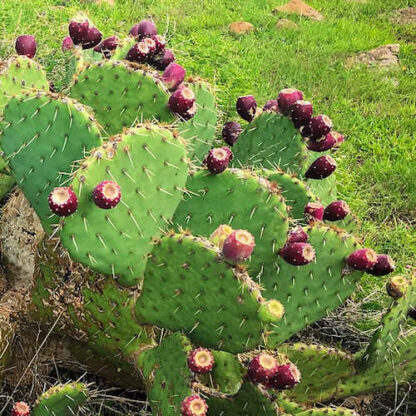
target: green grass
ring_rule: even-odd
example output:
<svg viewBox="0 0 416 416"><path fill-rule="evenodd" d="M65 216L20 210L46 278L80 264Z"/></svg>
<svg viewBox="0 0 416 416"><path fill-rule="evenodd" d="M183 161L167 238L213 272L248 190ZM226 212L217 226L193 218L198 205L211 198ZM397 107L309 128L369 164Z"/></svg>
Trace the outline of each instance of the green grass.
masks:
<svg viewBox="0 0 416 416"><path fill-rule="evenodd" d="M318 22L297 17L289 17L299 25L299 30L278 31L275 27L278 16L271 14L273 8L286 2L282 0L198 0L116 1L116 7L98 6L90 2L42 0L0 0L0 58L12 53L14 36L23 33L35 34L39 45L38 56L53 78L62 73L55 68L63 63L60 48L61 39L67 35L67 25L71 16L80 10L85 10L107 37L114 33L121 35L127 34L132 24L145 17L153 16L161 32L167 32L179 62L187 68L188 73L208 79L218 87L218 98L225 118L236 118L234 103L239 95L253 93L260 103L275 97L280 89L291 85L301 89L314 104L317 111L328 114L333 120L337 130L345 134L348 140L336 157L339 164L337 175L341 197L346 200L362 221L362 239L379 251L391 253L403 272L406 265L416 266L416 101L416 31L414 26L401 27L391 23L389 19L394 10L416 5L416 1L396 0L370 0L365 4L351 3L346 0L309 0L310 4L326 16L326 21ZM400 67L388 71L370 70L363 66L348 69L343 65L347 57L387 43L401 43ZM227 28L229 23L237 20L245 20L255 24L256 32L240 37L229 35ZM384 279L366 277L363 294L381 286Z"/></svg>

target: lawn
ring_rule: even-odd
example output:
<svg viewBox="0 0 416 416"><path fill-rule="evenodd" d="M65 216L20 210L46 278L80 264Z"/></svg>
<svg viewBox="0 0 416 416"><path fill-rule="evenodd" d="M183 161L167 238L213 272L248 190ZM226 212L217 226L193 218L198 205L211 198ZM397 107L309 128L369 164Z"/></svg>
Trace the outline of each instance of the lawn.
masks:
<svg viewBox="0 0 416 416"><path fill-rule="evenodd" d="M416 142L414 133L416 129L416 32L412 26L401 26L391 23L390 19L395 10L416 5L415 1L397 0L369 0L365 3L342 0L311 0L309 4L319 10L326 18L321 22L290 16L299 26L298 30L279 30L275 27L278 17L270 12L285 0L246 0L242 2L227 0L148 0L138 1L116 0L116 7L88 2L57 0L0 0L0 59L12 52L14 39L18 34L29 33L36 36L38 43L38 58L47 69L52 80L59 83L59 67L63 63L60 42L67 33L68 20L78 11L84 10L107 37L113 33L123 37L134 23L145 17L152 17L162 32L166 32L178 61L186 67L189 74L208 79L218 89L218 101L225 120L237 118L235 103L237 96L253 93L260 104L277 96L278 90L292 85L302 90L318 111L329 115L334 122L336 129L346 135L347 141L336 156L339 167L337 171L340 197L346 200L362 222L361 236L367 244L394 257L400 273L416 265L416 178ZM400 65L390 70L368 69L364 64L348 69L344 64L347 57L389 43L400 43ZM228 23L240 20L251 22L256 28L255 32L239 37L228 34ZM382 287L384 279L371 277L364 281L364 295Z"/></svg>

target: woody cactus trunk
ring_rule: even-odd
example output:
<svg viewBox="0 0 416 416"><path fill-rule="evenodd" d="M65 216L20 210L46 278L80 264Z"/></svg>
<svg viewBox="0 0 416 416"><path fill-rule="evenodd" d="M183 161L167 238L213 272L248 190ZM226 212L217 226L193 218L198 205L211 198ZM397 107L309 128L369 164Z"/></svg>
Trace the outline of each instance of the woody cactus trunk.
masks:
<svg viewBox="0 0 416 416"><path fill-rule="evenodd" d="M116 383L145 390L153 415L347 415L356 414L351 409L313 405L376 390L392 389L396 383L410 382L416 373L416 332L405 321L415 315L416 292L412 278L394 276L387 286L395 299L366 350L353 354L318 345L289 342L292 336L330 313L350 297L365 272L379 276L393 272L393 260L364 247L353 235L358 223L345 202L337 200L334 158L329 154L344 141L326 115L312 116L312 106L297 89L285 89L261 111L252 95L238 98L236 109L247 123L227 122L222 132L225 143L216 138L217 110L213 89L202 79L185 79L185 70L174 61L152 22L144 21L133 27L129 40L103 40L88 18L78 17L70 23L70 38L64 40L70 82L58 93L51 93L43 69L28 56L12 57L3 67L0 75L1 147L4 153L1 181L4 197L15 181L17 188L7 197L1 221L2 257L4 269L0 329L1 364L4 369L19 367L14 340L32 322L64 337L60 340L73 358ZM74 415L88 400L88 387L77 383L57 387L40 397L32 410L34 415ZM59 359L59 348L52 349Z"/></svg>

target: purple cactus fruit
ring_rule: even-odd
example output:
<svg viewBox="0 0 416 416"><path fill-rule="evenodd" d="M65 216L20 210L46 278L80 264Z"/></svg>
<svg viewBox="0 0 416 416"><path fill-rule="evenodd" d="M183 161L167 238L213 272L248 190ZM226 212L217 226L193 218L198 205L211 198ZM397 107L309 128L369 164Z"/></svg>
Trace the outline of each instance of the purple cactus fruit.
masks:
<svg viewBox="0 0 416 416"><path fill-rule="evenodd" d="M32 59L35 56L37 47L36 41L33 35L22 35L18 37L17 38L15 42L15 49L18 55L23 55L28 57Z"/></svg>
<svg viewBox="0 0 416 416"><path fill-rule="evenodd" d="M168 105L171 111L180 115L185 113L194 105L195 101L195 95L193 91L189 88L185 87L185 88L178 89L170 96L169 100Z"/></svg>
<svg viewBox="0 0 416 416"><path fill-rule="evenodd" d="M16 402L13 406L10 416L30 416L30 408L28 404L24 402Z"/></svg>
<svg viewBox="0 0 416 416"><path fill-rule="evenodd" d="M106 209L111 209L115 207L120 202L121 198L121 191L120 187L116 182L109 180L105 180L98 184L93 190L92 195L94 202L99 208Z"/></svg>
<svg viewBox="0 0 416 416"><path fill-rule="evenodd" d="M190 109L189 109L180 115L181 118L186 121L189 120L194 117L196 113L198 108L195 102Z"/></svg>
<svg viewBox="0 0 416 416"><path fill-rule="evenodd" d="M170 91L174 91L184 80L186 74L186 70L182 66L178 64L173 62L168 65L163 74L161 78L165 85Z"/></svg>
<svg viewBox="0 0 416 416"><path fill-rule="evenodd" d="M150 55L149 53L149 49L146 43L141 41L133 45L130 49L127 54L127 60L138 63L143 63L147 61Z"/></svg>
<svg viewBox="0 0 416 416"><path fill-rule="evenodd" d="M392 273L395 269L395 264L392 258L388 255L384 254L379 254L381 255L377 255L377 260L374 266L369 270L367 272L372 275L377 276L383 276Z"/></svg>
<svg viewBox="0 0 416 416"><path fill-rule="evenodd" d="M241 135L242 129L240 123L232 121L228 121L230 122L225 123L222 131L222 136L224 140L228 145L233 146L233 144L238 140L240 133Z"/></svg>
<svg viewBox="0 0 416 416"><path fill-rule="evenodd" d="M206 164L209 171L214 174L218 174L224 171L228 167L230 160L231 162L231 157L232 153L228 147L217 148L211 149L206 157Z"/></svg>
<svg viewBox="0 0 416 416"><path fill-rule="evenodd" d="M279 113L279 109L278 102L277 100L268 100L265 104L263 108L263 111L268 112L272 112Z"/></svg>
<svg viewBox="0 0 416 416"><path fill-rule="evenodd" d="M344 219L350 212L350 209L348 205L345 201L341 200L336 200L338 201L334 201L328 205L325 209L324 214L324 219L330 221L336 221Z"/></svg>
<svg viewBox="0 0 416 416"><path fill-rule="evenodd" d="M312 246L308 243L300 242L296 242L287 244L280 250L280 254L285 261L290 264L296 266L301 266L306 265L312 262L315 258L315 251Z"/></svg>
<svg viewBox="0 0 416 416"><path fill-rule="evenodd" d="M311 179L323 179L331 175L335 170L337 166L335 161L330 155L325 155L318 158L313 162L305 173L305 177Z"/></svg>
<svg viewBox="0 0 416 416"><path fill-rule="evenodd" d="M170 64L174 62L175 61L175 57L173 53L170 49L165 49L165 50L153 56L151 62L158 70L165 70L168 66Z"/></svg>
<svg viewBox="0 0 416 416"><path fill-rule="evenodd" d="M267 384L271 379L277 370L278 364L276 360L272 355L265 353L261 353L252 359L249 364L248 371L248 375L253 382Z"/></svg>
<svg viewBox="0 0 416 416"><path fill-rule="evenodd" d="M100 44L94 47L94 51L97 52L103 53L105 57L109 58L111 56L110 52L114 50L118 47L119 43L119 40L117 36L110 36L102 41Z"/></svg>
<svg viewBox="0 0 416 416"><path fill-rule="evenodd" d="M301 374L297 366L292 363L287 364L279 365L275 373L268 384L268 387L278 390L282 390L291 389L295 387L299 383L301 378Z"/></svg>
<svg viewBox="0 0 416 416"><path fill-rule="evenodd" d="M365 248L363 249L359 249L350 254L347 259L347 264L351 267L357 270L363 271L367 271L371 269L375 265L377 261L377 255L375 251L371 249Z"/></svg>
<svg viewBox="0 0 416 416"><path fill-rule="evenodd" d="M166 44L166 40L163 36L159 35L152 35L151 38L155 43L156 51L156 53L158 53L162 52L165 48Z"/></svg>
<svg viewBox="0 0 416 416"><path fill-rule="evenodd" d="M317 221L322 221L324 214L324 206L319 202L310 202L305 205L304 209L304 213L305 219L307 223L311 223Z"/></svg>
<svg viewBox="0 0 416 416"><path fill-rule="evenodd" d="M206 402L200 396L196 395L192 395L187 397L182 401L181 408L181 416L206 416L208 410L208 406Z"/></svg>
<svg viewBox="0 0 416 416"><path fill-rule="evenodd" d="M331 131L325 136L321 137L316 140L308 139L307 144L308 150L317 152L321 152L329 150L335 145L336 141Z"/></svg>
<svg viewBox="0 0 416 416"><path fill-rule="evenodd" d="M100 43L102 39L102 33L95 27L89 27L87 34L82 43L82 48L85 49L89 49L94 47Z"/></svg>
<svg viewBox="0 0 416 416"><path fill-rule="evenodd" d="M286 244L288 244L296 242L307 242L309 237L308 235L301 226L297 226L297 227L290 230L288 236Z"/></svg>
<svg viewBox="0 0 416 416"><path fill-rule="evenodd" d="M78 18L72 19L69 25L69 34L75 45L78 45L84 42L84 41L87 37L89 30L89 22L87 18L82 17Z"/></svg>
<svg viewBox="0 0 416 416"><path fill-rule="evenodd" d="M241 96L237 99L236 108L237 111L240 116L241 117L245 120L249 122L251 122L255 116L257 108L257 103L253 95L249 95L245 96Z"/></svg>
<svg viewBox="0 0 416 416"><path fill-rule="evenodd" d="M283 115L288 116L290 112L290 108L295 102L299 100L303 100L303 93L299 90L290 88L288 89L284 89L279 92L277 100L278 101L278 105L280 110Z"/></svg>
<svg viewBox="0 0 416 416"><path fill-rule="evenodd" d="M149 49L149 55L154 55L156 52L156 45L155 41L151 38L146 38L142 41L145 42Z"/></svg>
<svg viewBox="0 0 416 416"><path fill-rule="evenodd" d="M70 50L74 48L74 44L72 38L69 36L68 36L64 38L62 42L62 51L65 52Z"/></svg>
<svg viewBox="0 0 416 416"><path fill-rule="evenodd" d="M143 20L136 24L130 29L130 30L129 34L134 37L139 39L140 40L147 37L150 37L157 34L157 29L155 25L152 21L148 20Z"/></svg>
<svg viewBox="0 0 416 416"><path fill-rule="evenodd" d="M407 279L403 276L393 276L387 281L386 288L388 295L394 298L394 299L398 299L404 296L406 293L408 289L409 285L409 280Z"/></svg>
<svg viewBox="0 0 416 416"><path fill-rule="evenodd" d="M334 148L339 148L345 140L344 136L342 134L335 131L331 131L331 133L335 140Z"/></svg>
<svg viewBox="0 0 416 416"><path fill-rule="evenodd" d="M57 187L52 190L49 196L48 201L50 209L53 213L59 216L68 216L72 214L77 210L78 204L78 200L76 195L71 188L67 187Z"/></svg>
<svg viewBox="0 0 416 416"><path fill-rule="evenodd" d="M209 373L212 369L215 363L214 358L212 354L208 349L204 348L198 348L190 352L188 359L188 365L191 371L198 374L202 374Z"/></svg>
<svg viewBox="0 0 416 416"><path fill-rule="evenodd" d="M236 262L248 259L251 255L253 251L255 246L255 242L254 238L252 234L245 230L235 230L225 239L223 247L223 253L226 259L232 261Z"/></svg>
<svg viewBox="0 0 416 416"><path fill-rule="evenodd" d="M226 239L233 231L233 230L229 225L223 224L219 226L218 226L216 230L212 233L209 239L210 241L219 247L222 248Z"/></svg>
<svg viewBox="0 0 416 416"><path fill-rule="evenodd" d="M308 101L300 100L296 100L291 106L289 110L290 117L295 127L299 128L305 125L310 119L312 115L313 109L312 104Z"/></svg>
<svg viewBox="0 0 416 416"><path fill-rule="evenodd" d="M312 140L316 140L322 137L324 137L329 133L332 128L333 124L331 120L328 116L322 114L315 117L311 118L307 124L303 127L301 133L304 137L308 137Z"/></svg>

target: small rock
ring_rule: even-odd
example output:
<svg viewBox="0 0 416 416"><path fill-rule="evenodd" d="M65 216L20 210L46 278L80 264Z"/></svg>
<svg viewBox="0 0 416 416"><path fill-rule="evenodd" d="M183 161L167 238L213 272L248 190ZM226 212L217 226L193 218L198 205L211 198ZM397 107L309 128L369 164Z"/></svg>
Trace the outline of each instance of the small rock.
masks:
<svg viewBox="0 0 416 416"><path fill-rule="evenodd" d="M388 68L399 64L399 58L400 44L389 44L370 50L370 51L361 53L357 56L348 58L346 62L346 66L350 67L357 63L363 63L369 66L375 66Z"/></svg>
<svg viewBox="0 0 416 416"><path fill-rule="evenodd" d="M416 7L408 7L410 8L406 8L398 10L397 10L395 14L390 20L394 23L402 25L411 24L416 24Z"/></svg>
<svg viewBox="0 0 416 416"><path fill-rule="evenodd" d="M246 33L251 32L254 30L254 25L248 22L234 22L229 25L229 31L234 34L238 35Z"/></svg>
<svg viewBox="0 0 416 416"><path fill-rule="evenodd" d="M313 8L305 3L301 0L290 0L287 4L280 6L276 7L273 11L274 14L279 12L295 14L305 17L311 18L311 19L320 21L324 19L323 15Z"/></svg>
<svg viewBox="0 0 416 416"><path fill-rule="evenodd" d="M290 20L281 18L277 21L276 26L277 29L298 29L298 25L294 22Z"/></svg>

